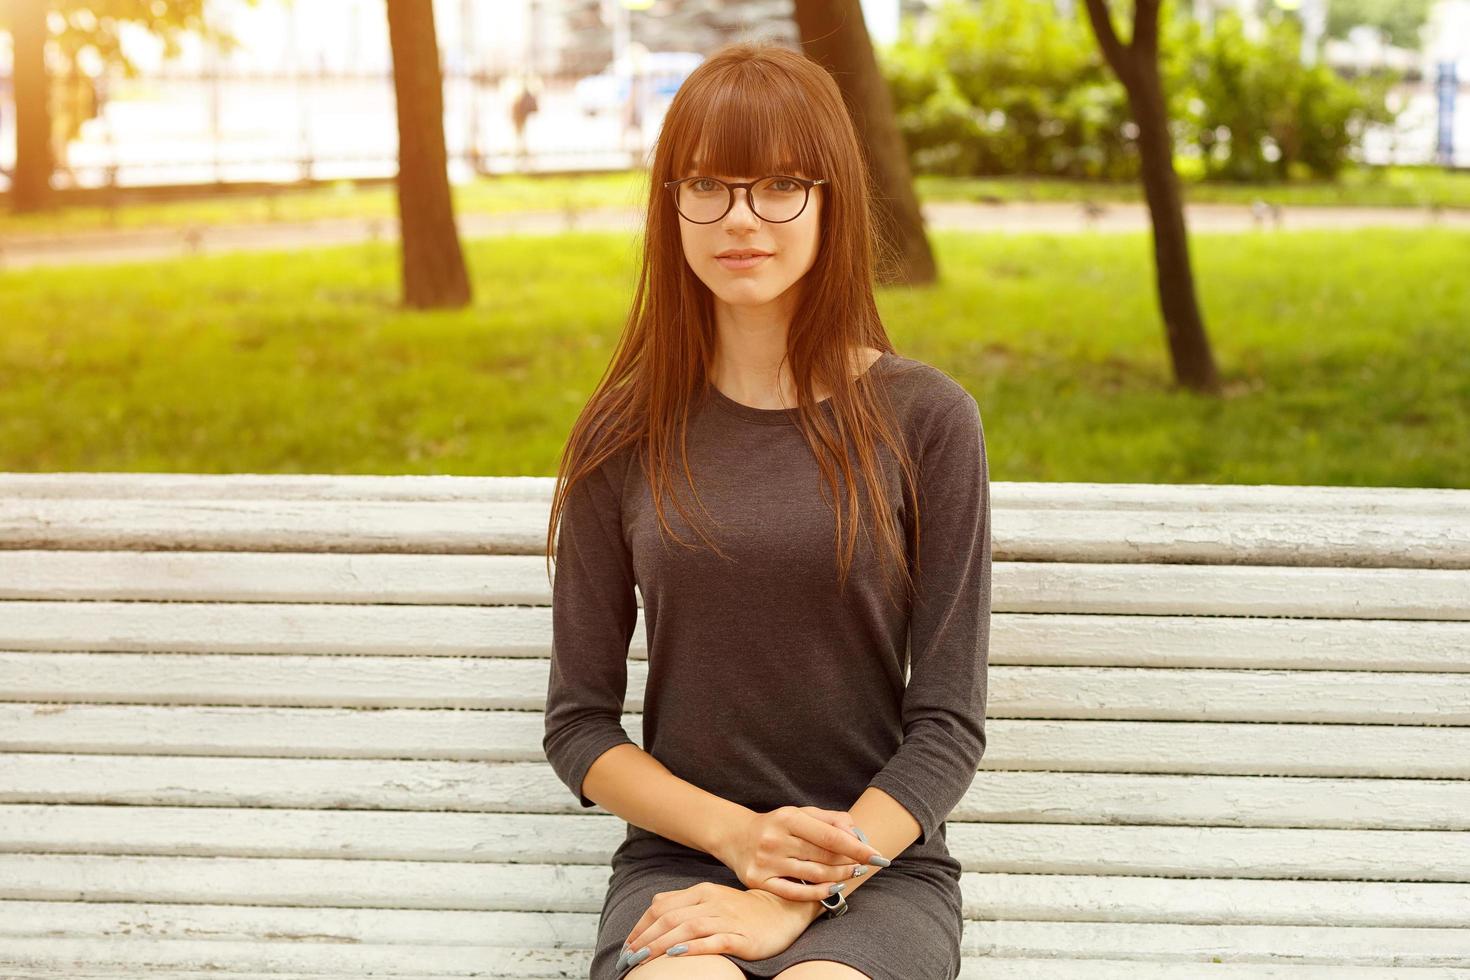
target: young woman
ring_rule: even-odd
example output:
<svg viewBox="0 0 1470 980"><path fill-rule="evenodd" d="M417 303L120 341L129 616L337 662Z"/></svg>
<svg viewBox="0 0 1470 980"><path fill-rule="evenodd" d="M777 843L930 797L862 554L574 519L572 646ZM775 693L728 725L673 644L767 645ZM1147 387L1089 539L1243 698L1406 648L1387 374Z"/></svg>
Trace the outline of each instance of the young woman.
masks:
<svg viewBox="0 0 1470 980"><path fill-rule="evenodd" d="M870 188L860 145L836 85L819 65L778 45L738 43L719 49L688 77L670 106L655 150L641 270L632 311L607 372L571 431L553 498L546 557L554 556L553 643L543 746L551 766L586 808L597 804L626 821L626 837L614 852L590 974L591 980L776 977L792 980L953 980L960 970L960 866L946 848L945 819L969 787L983 753L991 588L990 481L977 401L946 373L892 349L874 303ZM641 749L623 728L628 652L639 612L635 586L642 597L648 652Z"/></svg>

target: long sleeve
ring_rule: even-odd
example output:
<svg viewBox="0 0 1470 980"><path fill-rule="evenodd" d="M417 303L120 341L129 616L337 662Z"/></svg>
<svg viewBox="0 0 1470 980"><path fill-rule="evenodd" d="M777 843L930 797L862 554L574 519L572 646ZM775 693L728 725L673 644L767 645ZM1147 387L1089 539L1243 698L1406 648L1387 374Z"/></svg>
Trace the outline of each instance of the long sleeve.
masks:
<svg viewBox="0 0 1470 980"><path fill-rule="evenodd" d="M609 479L609 461L571 487L562 510L552 582L552 652L546 704L543 749L552 768L585 808L596 804L582 793L583 780L595 760L607 750L622 743L635 744L620 723L627 686L627 651L636 626L637 606L633 560L622 533L620 493Z"/></svg>
<svg viewBox="0 0 1470 980"><path fill-rule="evenodd" d="M927 841L970 788L985 748L984 722L987 691L988 648L991 605L991 548L989 474L979 407L971 395L948 411L924 439L919 471L920 559L910 623L910 675L902 701L903 740L898 750L868 783L887 792L911 812L922 829L917 844Z"/></svg>

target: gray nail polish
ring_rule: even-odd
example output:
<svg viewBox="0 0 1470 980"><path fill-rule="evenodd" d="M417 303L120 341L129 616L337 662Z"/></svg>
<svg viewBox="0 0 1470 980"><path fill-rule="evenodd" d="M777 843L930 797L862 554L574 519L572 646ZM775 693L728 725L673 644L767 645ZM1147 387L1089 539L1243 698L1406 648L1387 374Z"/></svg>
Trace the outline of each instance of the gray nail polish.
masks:
<svg viewBox="0 0 1470 980"><path fill-rule="evenodd" d="M686 952L688 948L687 944L682 943L670 948L667 952L667 955L674 956L682 954Z"/></svg>
<svg viewBox="0 0 1470 980"><path fill-rule="evenodd" d="M869 838L858 828L854 827L853 830L854 834L862 841L867 844Z"/></svg>
<svg viewBox="0 0 1470 980"><path fill-rule="evenodd" d="M845 883L834 883L829 888L828 892L829 896L837 893L845 889Z"/></svg>
<svg viewBox="0 0 1470 980"><path fill-rule="evenodd" d="M854 866L854 869L852 873L852 877L857 878L863 877L866 873L866 869L861 866Z"/></svg>
<svg viewBox="0 0 1470 980"><path fill-rule="evenodd" d="M869 859L868 863L880 867L889 867L892 861L879 855L875 854Z"/></svg>
<svg viewBox="0 0 1470 980"><path fill-rule="evenodd" d="M628 951L624 950L619 956L615 963L614 970L617 971L621 971L627 963Z"/></svg>
<svg viewBox="0 0 1470 980"><path fill-rule="evenodd" d="M628 966L634 966L644 961L651 953L651 949L646 947L631 957L628 961Z"/></svg>

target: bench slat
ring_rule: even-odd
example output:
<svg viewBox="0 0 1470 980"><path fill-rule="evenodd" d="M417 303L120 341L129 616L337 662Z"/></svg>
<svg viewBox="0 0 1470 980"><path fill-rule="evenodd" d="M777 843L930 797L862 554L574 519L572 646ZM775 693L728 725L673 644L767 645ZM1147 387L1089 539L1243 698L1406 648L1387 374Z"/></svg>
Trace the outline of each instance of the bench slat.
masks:
<svg viewBox="0 0 1470 980"><path fill-rule="evenodd" d="M1446 968L1470 962L1470 930L1192 925L1169 923L1114 923L1004 921L966 924L961 953L978 969L974 976L990 976L991 963L1017 957L1090 967L1092 958L1133 960L1178 968L1220 960L1256 966L1291 965ZM359 969L365 973L422 974L426 968L436 973L508 977L556 976L538 970L573 968L585 975L591 954L586 950L556 949L566 943L565 934L535 923L532 915L522 915L526 928L497 938L515 946L456 943L437 945L175 939L16 938L6 941L5 959L32 968L82 962L148 969L250 969L275 973L279 971Z"/></svg>
<svg viewBox="0 0 1470 980"><path fill-rule="evenodd" d="M0 702L0 752L82 752L130 755L263 756L284 758L415 759L529 762L543 761L544 720L539 713L523 711L430 711L419 709L378 709L68 705ZM1086 769L1112 771L1470 779L1470 728L1439 726L1220 723L1180 721L1074 720L994 719L986 722L991 740L980 769ZM623 714L621 724L635 744L641 744L641 715Z"/></svg>
<svg viewBox="0 0 1470 980"><path fill-rule="evenodd" d="M1068 960L966 955L957 980L1180 980L1187 977L1233 978L1279 978L1283 980L1470 980L1470 968L1293 964L1221 963L1218 955L1205 962L1188 964L1130 959L1078 959ZM535 965L506 964L491 975L480 970L468 975L497 980L564 980L587 975L591 957L580 953L551 951ZM147 975L165 980L361 980L361 974L233 971L160 968L155 965ZM13 969L5 974L9 980L137 980L138 972L130 966L119 966L99 972L91 968L80 970L68 962L54 970ZM465 974L387 973L399 980L451 980Z"/></svg>
<svg viewBox="0 0 1470 980"><path fill-rule="evenodd" d="M311 810L234 807L52 806L13 804L0 809L0 836L9 851L61 852L47 875L26 887L22 876L4 886L17 897L51 898L67 892L54 865L67 866L73 852L108 854L133 852L168 856L317 859L345 856L360 860L440 862L441 875L452 866L517 861L606 864L625 831L622 820L590 815ZM969 870L1067 874L1102 874L1402 881L1407 880L1470 883L1470 835L1460 831L1421 831L1095 825L986 822L950 825L951 850ZM103 897L94 887L85 887L69 897ZM331 880L308 885L337 892L342 883ZM215 863L207 874L219 878Z"/></svg>
<svg viewBox="0 0 1470 980"><path fill-rule="evenodd" d="M491 505L461 501L141 500L0 498L0 544L9 549L86 549L287 552L478 554L537 556L544 553L549 511L542 502L507 501ZM1016 508L994 512L994 560L1311 565L1343 567L1407 567L1470 569L1470 522L1461 514L1428 513L1323 514L1314 512L1244 513L1229 511L1038 509Z"/></svg>
<svg viewBox="0 0 1470 980"><path fill-rule="evenodd" d="M455 501L480 503L533 502L549 506L555 478L543 476L472 477L468 476L282 474L87 473L0 473L0 499L101 499L124 500L250 499L284 501ZM1356 514L1414 513L1470 516L1470 498L1462 489L1337 486L991 481L992 501L996 509L1139 510L1182 510L1202 513L1217 512Z"/></svg>
<svg viewBox="0 0 1470 980"><path fill-rule="evenodd" d="M540 659L202 654L62 653L0 652L0 689L6 697L30 701L83 702L145 705L192 704L308 707L543 710L550 662ZM1470 725L1470 672L1184 669L1149 667L991 665L988 714L996 718L1095 718L1221 722L1308 722L1363 724ZM642 711L648 661L629 661L626 711Z"/></svg>
<svg viewBox="0 0 1470 980"><path fill-rule="evenodd" d="M1352 569L1243 565L1190 565L1023 562L996 562L992 611L1183 616L1278 616L1465 621L1470 618L1470 573L1454 569ZM0 600L142 600L206 602L214 598L249 599L264 586L279 596L279 584L261 580L266 572L289 574L326 598L336 598L335 590L350 588L339 601L361 601L363 587L378 579L386 595L400 586L404 573L418 570L429 576L429 588L447 584L444 568L465 574L441 600L485 604L521 602L549 608L550 592L539 560L522 556L364 556L51 552L7 551L0 566ZM26 613L23 606L0 605L0 625ZM111 618L124 618L128 607L107 608ZM419 586L417 601L434 598ZM466 596L466 584L480 586L472 596ZM298 593L297 604L313 601Z"/></svg>
<svg viewBox="0 0 1470 980"><path fill-rule="evenodd" d="M0 825L25 826L7 804L113 804L193 807L218 806L604 814L601 807L586 812L575 803L547 764L377 760L210 757L206 765L190 756L61 755L33 753L0 755ZM1109 772L1008 771L988 767L949 817L951 823L975 821L1200 825L1207 826L1357 828L1470 831L1470 780L1396 778L1391 785L1380 780ZM1074 758L1075 765L1097 764Z"/></svg>
<svg viewBox="0 0 1470 980"><path fill-rule="evenodd" d="M491 656L545 660L550 652L551 610L521 607L292 605L276 603L0 602L0 651L151 652L440 657ZM1045 613L996 613L992 615L991 662L996 665L1096 665L1463 672L1470 669L1470 621L1354 620ZM646 632L636 626L629 648L630 667L647 661Z"/></svg>
<svg viewBox="0 0 1470 980"><path fill-rule="evenodd" d="M238 859L219 858L220 869L232 875L229 886L189 891L189 875L198 873L200 859L91 857L83 862L107 892L78 903L6 896L0 903L0 937L34 933L31 922L79 931L99 920L125 926L152 919L155 935L168 936L167 922L180 931L247 937L285 929L300 908L317 912L317 931L362 942L421 942L432 938L427 925L450 924L456 937L486 935L487 924L520 912L541 913L552 923L599 910L608 871L594 866L527 863L470 866L435 883L430 865L407 865L394 879L413 891L397 897L371 861L255 861L237 873ZM982 922L1040 918L1100 922L1175 922L1183 924L1294 925L1343 927L1458 928L1470 890L1465 884L1141 877L965 872L960 877L965 918ZM319 901L320 889L307 890L310 874L339 874L354 887L346 901ZM62 884L78 885L79 869L56 858L17 856L29 864L26 881L45 868L55 869ZM137 886L144 872L156 874L156 889ZM263 868L283 876L274 887ZM142 900L113 901L110 894ZM183 902L158 896L183 894Z"/></svg>

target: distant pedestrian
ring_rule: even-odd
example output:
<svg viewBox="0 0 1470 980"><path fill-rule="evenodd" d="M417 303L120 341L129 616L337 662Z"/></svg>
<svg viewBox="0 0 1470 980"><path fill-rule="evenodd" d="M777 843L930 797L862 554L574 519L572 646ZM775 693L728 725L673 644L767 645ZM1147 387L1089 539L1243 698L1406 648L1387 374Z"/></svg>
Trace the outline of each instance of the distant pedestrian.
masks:
<svg viewBox="0 0 1470 980"><path fill-rule="evenodd" d="M516 169L525 169L528 153L525 138L525 127L530 116L539 110L539 105L531 86L530 77L523 77L520 94L512 105L512 121L515 129L516 155Z"/></svg>

